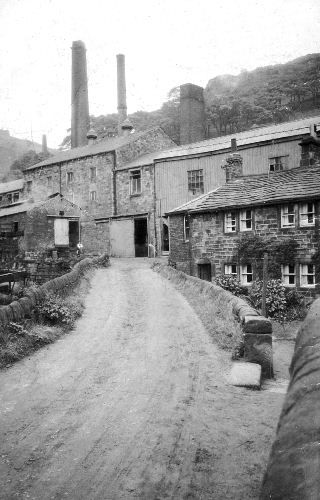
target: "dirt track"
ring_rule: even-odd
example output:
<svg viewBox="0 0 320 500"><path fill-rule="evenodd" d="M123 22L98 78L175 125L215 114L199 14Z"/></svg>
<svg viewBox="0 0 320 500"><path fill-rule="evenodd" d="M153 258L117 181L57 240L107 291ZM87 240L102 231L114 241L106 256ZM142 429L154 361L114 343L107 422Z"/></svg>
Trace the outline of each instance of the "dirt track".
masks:
<svg viewBox="0 0 320 500"><path fill-rule="evenodd" d="M218 350L209 338L200 321L186 301L169 283L152 271L143 260L114 260L111 268L96 271L84 315L73 332L54 344L0 374L1 409L0 414L0 499L146 499L257 499L259 487L284 395L265 391L253 392L228 386L226 380L229 364L229 355Z"/></svg>

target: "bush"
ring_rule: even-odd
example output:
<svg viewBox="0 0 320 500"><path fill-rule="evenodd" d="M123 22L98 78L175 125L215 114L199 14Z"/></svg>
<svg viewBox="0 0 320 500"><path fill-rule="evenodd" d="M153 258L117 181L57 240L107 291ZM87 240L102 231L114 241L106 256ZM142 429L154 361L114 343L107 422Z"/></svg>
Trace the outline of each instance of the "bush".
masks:
<svg viewBox="0 0 320 500"><path fill-rule="evenodd" d="M213 282L217 285L229 291L235 295L238 296L246 295L247 293L247 289L241 285L239 281L235 276L231 275L220 275L215 278Z"/></svg>
<svg viewBox="0 0 320 500"><path fill-rule="evenodd" d="M53 325L72 326L76 319L81 315L82 311L82 304L77 304L73 302L67 300L55 295L48 293L45 297L37 306L37 312L40 317L43 321Z"/></svg>
<svg viewBox="0 0 320 500"><path fill-rule="evenodd" d="M286 289L280 280L273 279L268 281L266 292L266 299L267 315L282 323L286 321L288 322L304 318L307 312L307 308L303 296L293 289ZM257 280L253 284L249 292L249 299L254 307L261 310L262 306L262 293L263 285L262 281Z"/></svg>

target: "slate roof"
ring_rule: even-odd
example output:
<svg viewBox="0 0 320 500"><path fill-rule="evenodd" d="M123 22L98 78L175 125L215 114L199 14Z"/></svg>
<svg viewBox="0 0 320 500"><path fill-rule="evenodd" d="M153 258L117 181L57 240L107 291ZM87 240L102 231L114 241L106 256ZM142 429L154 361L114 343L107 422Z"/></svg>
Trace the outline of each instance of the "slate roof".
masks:
<svg viewBox="0 0 320 500"><path fill-rule="evenodd" d="M0 183L0 194L7 193L11 192L16 191L22 190L24 185L24 181L23 179L20 179L16 180L4 183Z"/></svg>
<svg viewBox="0 0 320 500"><path fill-rule="evenodd" d="M22 213L26 212L30 210L36 206L36 204L28 201L24 201L23 203L19 202L8 206L3 208L0 207L0 218L5 216L19 214L17 213Z"/></svg>
<svg viewBox="0 0 320 500"><path fill-rule="evenodd" d="M154 152L142 155L139 157L128 163L119 168L118 166L117 170L124 170L141 167L142 166L152 165L154 161L158 156L159 155L159 151L155 152Z"/></svg>
<svg viewBox="0 0 320 500"><path fill-rule="evenodd" d="M259 175L244 176L229 182L219 187L212 191L184 204L177 208L168 212L168 215L188 212L192 213L197 212L206 212L245 207L267 205L290 201L307 200L320 198L320 166L317 167L297 168L285 171Z"/></svg>
<svg viewBox="0 0 320 500"><path fill-rule="evenodd" d="M105 139L95 144L70 149L62 152L43 161L27 168L26 171L42 167L61 163L72 160L77 159L109 152L116 150L123 146L135 141L138 138L149 133L152 129L147 131L136 132L127 136L114 137Z"/></svg>
<svg viewBox="0 0 320 500"><path fill-rule="evenodd" d="M296 136L301 137L310 133L310 126L314 124L320 124L320 116L316 116L307 118L283 123L275 125L271 125L236 133L230 135L213 138L198 142L169 149L160 153L154 157L158 160L191 155L198 155L226 149L230 149L231 139L236 137L238 147L256 143L287 138Z"/></svg>

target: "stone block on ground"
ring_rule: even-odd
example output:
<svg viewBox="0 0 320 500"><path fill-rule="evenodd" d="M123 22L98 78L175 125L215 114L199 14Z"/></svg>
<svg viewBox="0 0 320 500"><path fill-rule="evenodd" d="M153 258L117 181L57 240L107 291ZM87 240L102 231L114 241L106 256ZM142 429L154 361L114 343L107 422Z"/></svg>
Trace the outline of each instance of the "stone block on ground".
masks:
<svg viewBox="0 0 320 500"><path fill-rule="evenodd" d="M234 362L232 366L229 378L229 381L231 385L242 387L247 387L256 389L260 389L261 385L261 367L259 364L246 362Z"/></svg>
<svg viewBox="0 0 320 500"><path fill-rule="evenodd" d="M258 363L262 368L262 373L263 377L268 378L273 378L273 366L272 343L272 335L268 334L264 334L244 333L244 354L245 360L254 363Z"/></svg>

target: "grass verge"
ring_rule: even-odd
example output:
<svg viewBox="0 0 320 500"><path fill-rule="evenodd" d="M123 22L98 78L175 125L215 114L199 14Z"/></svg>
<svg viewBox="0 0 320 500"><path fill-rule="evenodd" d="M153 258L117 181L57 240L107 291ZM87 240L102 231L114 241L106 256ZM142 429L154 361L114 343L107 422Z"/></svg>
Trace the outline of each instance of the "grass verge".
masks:
<svg viewBox="0 0 320 500"><path fill-rule="evenodd" d="M6 368L44 346L52 343L58 338L72 330L75 320L80 317L84 309L84 304L85 298L89 290L91 280L94 270L89 270L82 278L77 286L69 296L62 293L57 296L48 296L40 305L36 307L31 317L18 323L9 323L1 333L0 340L0 369ZM54 307L57 308L56 313L63 307L68 312L67 321L62 321L59 315L55 318L55 311ZM50 315L46 314L47 304L52 304L49 309ZM58 305L63 303L62 307Z"/></svg>
<svg viewBox="0 0 320 500"><path fill-rule="evenodd" d="M240 325L233 314L231 302L227 300L226 295L230 293L217 286L214 294L204 286L198 286L198 284L188 280L184 274L162 264L156 263L152 267L154 271L159 273L170 281L181 294L185 297L200 319L214 342L221 348L225 350L232 351L236 357L241 350L243 345L243 337Z"/></svg>

